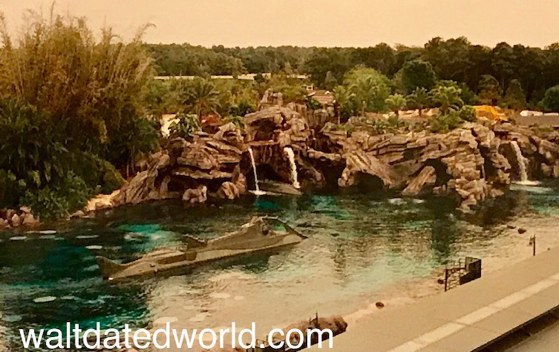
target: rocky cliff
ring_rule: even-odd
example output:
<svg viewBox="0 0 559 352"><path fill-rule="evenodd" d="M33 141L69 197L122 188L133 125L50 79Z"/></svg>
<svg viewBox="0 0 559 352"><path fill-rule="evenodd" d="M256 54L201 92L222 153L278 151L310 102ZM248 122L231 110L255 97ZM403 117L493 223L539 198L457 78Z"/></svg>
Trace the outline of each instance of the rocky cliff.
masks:
<svg viewBox="0 0 559 352"><path fill-rule="evenodd" d="M513 180L519 180L522 167L533 178L559 177L559 133L507 124L484 125L476 123L467 123L445 134L438 134L427 131L406 131L376 135L365 130L356 130L328 123L319 130L311 129L302 114L288 107L271 106L245 117L245 130L243 134L232 124L223 125L216 134L198 133L188 140L180 138L170 140L164 150L153 155L148 162L148 168L129 181L114 198L113 205L134 204L149 200L180 198L189 203L202 203L209 198L234 199L247 192L247 181L251 188L254 182L252 168L247 151L251 147L259 173L268 178L290 183L291 169L283 149L288 146L294 151L296 164L302 186L322 187L327 185L339 187L353 187L367 184L371 193L378 189L391 189L409 198L433 194L454 197L462 211L470 211L486 199L501 196Z"/></svg>

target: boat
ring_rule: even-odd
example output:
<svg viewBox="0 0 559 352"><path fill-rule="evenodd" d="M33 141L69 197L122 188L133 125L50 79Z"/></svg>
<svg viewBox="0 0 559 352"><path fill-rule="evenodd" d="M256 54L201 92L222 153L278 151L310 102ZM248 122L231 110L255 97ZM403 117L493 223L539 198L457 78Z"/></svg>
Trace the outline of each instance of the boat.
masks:
<svg viewBox="0 0 559 352"><path fill-rule="evenodd" d="M134 261L125 264L121 264L101 256L96 257L99 268L104 279L111 281L132 278L178 275L182 274L194 267L223 259L276 250L298 244L307 237L282 220L276 217L254 217L247 223L241 226L239 230L211 240L204 240L188 235L184 235L184 245L181 249L165 248L154 251Z"/></svg>

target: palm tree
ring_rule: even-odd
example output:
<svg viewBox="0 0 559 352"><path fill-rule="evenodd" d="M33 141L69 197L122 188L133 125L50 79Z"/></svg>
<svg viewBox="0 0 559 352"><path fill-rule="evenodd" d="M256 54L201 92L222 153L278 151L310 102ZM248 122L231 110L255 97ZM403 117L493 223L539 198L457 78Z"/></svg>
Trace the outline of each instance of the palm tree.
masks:
<svg viewBox="0 0 559 352"><path fill-rule="evenodd" d="M344 86L337 86L333 91L335 101L335 105L338 111L337 113L338 117L338 125L341 121L341 117L345 118L349 118L353 113L353 101L354 95L349 89Z"/></svg>
<svg viewBox="0 0 559 352"><path fill-rule="evenodd" d="M354 93L358 107L361 112L362 116L364 116L366 111L370 110L369 106L374 98L379 94L379 88L375 78L369 75L365 75L357 78L355 82L350 86L350 90Z"/></svg>
<svg viewBox="0 0 559 352"><path fill-rule="evenodd" d="M195 79L192 85L188 89L184 103L189 109L189 111L195 113L201 121L203 115L212 114L220 115L217 110L220 106L220 94L213 83L209 80L199 78L201 79Z"/></svg>
<svg viewBox="0 0 559 352"><path fill-rule="evenodd" d="M395 113L398 118L399 114L400 110L404 108L406 101L405 97L401 94L395 94L388 96L388 97L385 101L385 103L389 109Z"/></svg>
<svg viewBox="0 0 559 352"><path fill-rule="evenodd" d="M407 98L409 105L414 108L418 108L419 116L422 118L423 110L429 106L431 102L431 98L427 89L421 87L417 87Z"/></svg>
<svg viewBox="0 0 559 352"><path fill-rule="evenodd" d="M433 100L440 105L441 112L444 116L451 110L457 110L463 105L463 101L460 97L461 89L454 86L438 86L431 91L431 95Z"/></svg>

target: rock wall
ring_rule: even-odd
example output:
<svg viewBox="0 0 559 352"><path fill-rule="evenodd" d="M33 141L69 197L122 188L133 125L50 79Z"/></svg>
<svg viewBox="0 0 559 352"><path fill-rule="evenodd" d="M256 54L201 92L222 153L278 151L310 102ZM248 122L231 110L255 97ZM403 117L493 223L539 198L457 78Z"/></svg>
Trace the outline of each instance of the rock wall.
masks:
<svg viewBox="0 0 559 352"><path fill-rule="evenodd" d="M393 133L375 135L363 130L351 132L352 128L328 123L316 133L298 111L282 106L268 106L245 117L245 131L244 135L232 124L224 125L213 135L198 133L191 140L179 139L171 140L163 151L153 155L148 163L148 169L140 173L124 186L113 199L114 205L135 204L143 201L173 198L183 199L186 203L201 203L210 198L234 199L247 192L247 176L252 178L252 168L246 149L252 149L258 169L262 174L266 164L280 181L290 183L290 166L283 149L288 146L293 149L300 182L306 187L315 186L351 187L372 182L382 188L396 191L409 198L433 194L455 197L462 211L471 211L484 200L502 195L512 181L518 179L519 159L510 144L515 141L519 146L530 175L536 178L559 177L559 133L501 123L489 126L475 123L467 123L445 134L436 134L428 131Z"/></svg>
<svg viewBox="0 0 559 352"><path fill-rule="evenodd" d="M190 140L178 138L169 141L165 149L151 156L148 170L139 173L123 187L113 200L113 205L134 204L150 200L158 200L174 198L180 198L189 203L203 203L210 197L233 199L246 191L246 181L244 175L240 171L240 164L245 146L239 131L233 124L228 124L221 127L218 132L213 135L202 133L197 134Z"/></svg>

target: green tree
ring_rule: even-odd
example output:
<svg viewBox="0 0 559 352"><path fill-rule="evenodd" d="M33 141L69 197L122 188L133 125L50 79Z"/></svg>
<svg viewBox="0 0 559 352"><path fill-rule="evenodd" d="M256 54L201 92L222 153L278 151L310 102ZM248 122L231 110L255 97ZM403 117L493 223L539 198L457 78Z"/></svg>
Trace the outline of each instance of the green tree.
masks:
<svg viewBox="0 0 559 352"><path fill-rule="evenodd" d="M367 112L381 112L386 110L385 101L390 93L389 80L387 77L370 68L355 68L346 75L344 81L346 86L351 92L356 109L362 113Z"/></svg>
<svg viewBox="0 0 559 352"><path fill-rule="evenodd" d="M351 90L344 86L337 86L333 91L334 96L335 100L335 105L337 109L338 117L342 118L346 120L350 117L355 114L354 95Z"/></svg>
<svg viewBox="0 0 559 352"><path fill-rule="evenodd" d="M186 92L184 92L185 99L182 103L186 106L187 112L196 114L200 120L205 116L209 114L214 114L219 115L218 110L220 107L220 93L216 88L214 83L206 79L195 78L192 85L188 86Z"/></svg>
<svg viewBox="0 0 559 352"><path fill-rule="evenodd" d="M0 36L2 40L0 50L0 146L0 194L8 187L7 197L0 195L0 207L30 204L35 214L49 216L63 215L76 209L93 191L118 187L121 180L114 168L123 169L142 154L150 152L158 146L158 130L155 123L144 116L151 110L144 97L153 74L152 61L141 40L142 29L130 43L120 42L115 34L108 28L103 29L100 36L94 35L82 18L57 16L52 13L46 19L37 13L32 15L20 35L13 38L4 19L0 15Z"/></svg>
<svg viewBox="0 0 559 352"><path fill-rule="evenodd" d="M392 94L386 98L385 103L388 109L396 114L396 116L399 116L399 112L404 108L406 104L406 100L404 96L400 94Z"/></svg>
<svg viewBox="0 0 559 352"><path fill-rule="evenodd" d="M326 75L324 84L324 88L328 90L332 90L338 85L338 81L337 80L332 74L329 70Z"/></svg>
<svg viewBox="0 0 559 352"><path fill-rule="evenodd" d="M514 110L519 111L523 110L526 106L527 102L526 101L526 97L522 88L520 81L516 79L510 80L510 82L506 92L504 100L506 107L510 108Z"/></svg>
<svg viewBox="0 0 559 352"><path fill-rule="evenodd" d="M479 89L479 98L481 103L487 105L497 105L501 99L502 91L498 81L496 78L490 75L483 75L478 85Z"/></svg>
<svg viewBox="0 0 559 352"><path fill-rule="evenodd" d="M436 76L431 64L428 62L418 59L416 59L405 63L401 70L400 75L401 84L403 91L407 94L411 93L417 88L424 88L428 90L432 89L436 82Z"/></svg>
<svg viewBox="0 0 559 352"><path fill-rule="evenodd" d="M548 89L545 93L544 97L541 103L543 107L546 111L553 112L559 112L559 85L553 87Z"/></svg>
<svg viewBox="0 0 559 352"><path fill-rule="evenodd" d="M431 97L427 89L421 87L417 87L411 94L407 96L407 100L408 104L411 108L418 109L419 115L421 118L423 115L423 110L431 105Z"/></svg>
<svg viewBox="0 0 559 352"><path fill-rule="evenodd" d="M450 110L454 111L459 109L463 105L463 101L460 97L461 93L460 89L454 86L439 85L432 90L431 93L432 98L435 103L439 104L442 115L448 114Z"/></svg>

